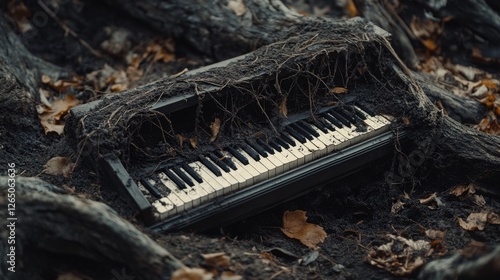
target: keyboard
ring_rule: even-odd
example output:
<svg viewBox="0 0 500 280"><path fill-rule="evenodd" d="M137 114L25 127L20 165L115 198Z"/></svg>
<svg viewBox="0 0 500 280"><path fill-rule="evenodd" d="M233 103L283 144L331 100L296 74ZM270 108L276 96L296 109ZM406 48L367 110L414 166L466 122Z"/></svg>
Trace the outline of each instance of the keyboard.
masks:
<svg viewBox="0 0 500 280"><path fill-rule="evenodd" d="M136 183L139 190L152 207L153 229L161 231L191 227L203 229L216 225L222 221L226 222L257 213L272 206L277 202L294 197L329 179L348 173L383 155L382 148L389 149L393 136L390 130L391 119L387 116L376 115L365 107L353 104L344 106L324 108L318 111L314 118L308 118L305 114L290 117L281 134L277 137L268 141L260 139L247 139L243 144L221 148L199 155L194 161L156 167L155 171L138 179ZM298 180L307 180L297 185ZM338 167L343 161L346 166ZM352 162L357 157L357 163Z"/></svg>

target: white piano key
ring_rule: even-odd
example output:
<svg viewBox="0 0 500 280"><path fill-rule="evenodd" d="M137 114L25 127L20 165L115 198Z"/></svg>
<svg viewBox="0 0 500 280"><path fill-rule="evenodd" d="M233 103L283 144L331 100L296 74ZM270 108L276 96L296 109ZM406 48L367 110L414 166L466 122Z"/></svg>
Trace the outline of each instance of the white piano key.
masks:
<svg viewBox="0 0 500 280"><path fill-rule="evenodd" d="M283 157L278 157L278 155L280 152L276 150L274 150L274 154L272 154L268 153L268 157L266 159L274 165L274 175L272 176L276 176L283 173L284 171L284 165L289 163L285 162L282 161Z"/></svg>
<svg viewBox="0 0 500 280"><path fill-rule="evenodd" d="M176 207L168 198L164 197L160 199L153 202L152 205L157 214L159 219L165 219L177 213L176 208Z"/></svg>
<svg viewBox="0 0 500 280"><path fill-rule="evenodd" d="M225 189L231 186L231 183L227 182L228 181L221 177L218 177L214 174L204 165L201 162L197 161L198 162L194 162L187 164L190 165L197 173L198 171L201 178L202 176L203 181L214 189L217 197L225 195L224 194Z"/></svg>
<svg viewBox="0 0 500 280"><path fill-rule="evenodd" d="M185 210L185 204L175 193L175 192L170 191L170 192L166 197L174 206L176 214L177 213L179 213ZM154 180L150 179L146 179L152 184L155 184ZM175 186L175 188L177 188L173 183L173 182L168 183L171 184ZM168 189L170 190L171 189L167 187L167 189Z"/></svg>
<svg viewBox="0 0 500 280"><path fill-rule="evenodd" d="M183 203L183 207L185 210L189 209L193 207L193 199L190 197L188 195L184 190L179 189L175 183L171 181L165 173L161 172L157 174L159 175L158 176L165 187L166 187L170 190L172 194L179 198ZM172 199L169 194L168 198L173 202L173 197Z"/></svg>
<svg viewBox="0 0 500 280"><path fill-rule="evenodd" d="M246 181L245 180L238 176L239 177L234 177L230 174L219 168L221 172L221 177L225 179L231 184L230 186L225 188L224 191L225 194L228 194L240 189L240 184L242 184ZM213 161L208 158L205 159L210 162L214 165L217 166Z"/></svg>
<svg viewBox="0 0 500 280"><path fill-rule="evenodd" d="M193 188L179 176L171 169L168 170L175 176L177 176L180 181L184 183L184 188L180 188L176 185L178 190L179 190L184 193L189 197L189 201L192 203L193 207L195 207L202 204L202 200L206 200L204 198L206 195L203 190L200 190ZM181 199L183 198L179 196Z"/></svg>
<svg viewBox="0 0 500 280"><path fill-rule="evenodd" d="M251 165L259 174L258 177L255 177L254 180L255 183L258 182L265 180L269 178L269 174L268 170L263 164L258 161L256 161L242 149L238 149L238 152L242 154L248 161L250 163L247 165Z"/></svg>
<svg viewBox="0 0 500 280"><path fill-rule="evenodd" d="M191 179L194 185L194 186L190 187L196 189L201 196L201 202L203 203L212 199L216 197L216 190L212 187L204 179L202 183L200 183L193 178L188 172L185 172L187 177ZM183 168L180 170L184 170Z"/></svg>

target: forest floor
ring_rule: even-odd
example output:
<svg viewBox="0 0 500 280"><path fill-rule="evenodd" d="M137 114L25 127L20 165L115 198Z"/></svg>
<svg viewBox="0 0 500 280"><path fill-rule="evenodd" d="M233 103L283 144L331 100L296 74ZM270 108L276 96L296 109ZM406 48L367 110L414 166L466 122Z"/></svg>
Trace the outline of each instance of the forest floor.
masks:
<svg viewBox="0 0 500 280"><path fill-rule="evenodd" d="M483 220L474 226L466 221L471 213L483 213L489 217L500 212L499 193L492 192L498 185L454 179L454 175L437 173L431 166L432 158L415 166L418 175L398 185L389 184L384 175L389 172L396 157L390 154L387 158L371 164L358 173L321 187L304 196L281 204L268 211L216 231L204 233L180 232L164 234L148 233L160 244L189 267L200 267L227 279L238 279L237 275L247 279L365 279L416 278L421 263L426 263L434 259L447 257L457 252L473 255L490 248L500 241L500 227L492 220ZM215 62L195 52L179 39L167 38L111 8L95 2L59 11L55 16L78 34L78 38L69 35L60 24L52 18L32 36L22 37L26 46L33 54L54 64L71 70L75 76L68 77L66 85L47 80L43 89L50 98L64 99L65 95L72 94L82 103L116 91L132 88L165 76L176 74L185 68L192 69ZM10 151L5 160L16 164L22 176L35 176L65 189L73 195L106 203L127 219L147 232L135 218L132 210L122 198L112 190L100 185L95 173L85 164L78 165L69 177L44 174L44 165L53 157L65 157L75 160L77 153L68 145L64 136L53 133L46 134L41 125L15 135L8 132L14 128L3 127L1 132L5 138L3 148ZM316 252L282 233L284 212L295 210L306 211L309 223L321 226L328 235ZM47 279L55 279L70 275L78 279L113 279L113 271L86 270L74 273L75 267L68 263L68 267L48 268ZM213 263L202 255L220 252L227 256L224 261ZM26 1L26 9L33 13L44 10L34 1ZM11 15L12 25L19 24L16 28L27 28L9 11L3 11ZM379 247L392 241L397 245L384 252ZM97 56L81 42L85 41L104 56ZM326 12L325 7L316 7L316 14ZM457 63L463 63L462 57L456 56ZM81 23L81 17L90 19Z"/></svg>

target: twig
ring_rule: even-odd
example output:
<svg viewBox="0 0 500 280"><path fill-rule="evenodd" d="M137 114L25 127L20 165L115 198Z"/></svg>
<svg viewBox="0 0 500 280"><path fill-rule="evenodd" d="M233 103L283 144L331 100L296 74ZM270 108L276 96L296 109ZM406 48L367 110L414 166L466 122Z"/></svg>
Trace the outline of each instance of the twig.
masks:
<svg viewBox="0 0 500 280"><path fill-rule="evenodd" d="M56 14L51 11L41 0L36 1L42 9L58 23L65 32L71 34L74 38L78 39L81 44L86 48L94 55L98 57L102 57L103 55L98 51L93 48L85 41L78 36L78 34L69 27L67 25L57 18Z"/></svg>

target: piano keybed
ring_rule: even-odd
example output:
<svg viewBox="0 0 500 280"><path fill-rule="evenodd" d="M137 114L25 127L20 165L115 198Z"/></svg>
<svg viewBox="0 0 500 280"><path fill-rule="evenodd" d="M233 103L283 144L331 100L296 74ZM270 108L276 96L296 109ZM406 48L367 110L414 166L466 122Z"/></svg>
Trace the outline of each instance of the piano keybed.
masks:
<svg viewBox="0 0 500 280"><path fill-rule="evenodd" d="M256 185L308 164L317 160L373 138L388 131L390 126L390 117L377 115L359 104L346 106L326 108L319 113L314 120L298 119L286 125L283 133L278 137L267 142L260 139L247 139L244 145L228 147L205 154L200 154L198 160L161 168L152 174L139 179L137 184L142 193L152 203L154 219L158 222L180 215L188 216L191 211L203 205L214 204L219 200L231 194L251 188Z"/></svg>

